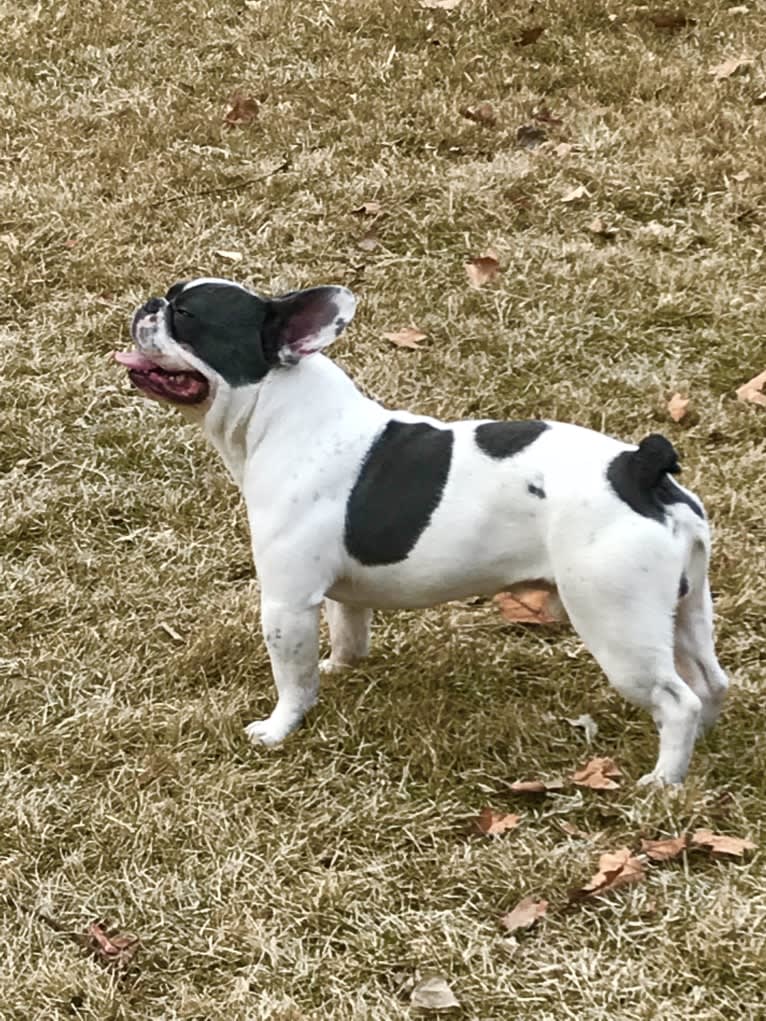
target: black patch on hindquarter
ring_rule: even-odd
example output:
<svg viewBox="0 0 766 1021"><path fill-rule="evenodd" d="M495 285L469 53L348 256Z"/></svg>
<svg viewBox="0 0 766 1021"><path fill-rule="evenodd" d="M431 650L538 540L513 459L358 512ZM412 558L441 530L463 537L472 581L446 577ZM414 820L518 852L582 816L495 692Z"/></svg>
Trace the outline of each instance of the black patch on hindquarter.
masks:
<svg viewBox="0 0 766 1021"><path fill-rule="evenodd" d="M520 421L503 421L483 423L476 427L475 436L477 445L482 452L493 459L502 459L515 456L531 444L550 427L548 423L538 420L524 420Z"/></svg>
<svg viewBox="0 0 766 1021"><path fill-rule="evenodd" d="M269 313L270 302L248 291L230 284L210 282L201 284L184 289L184 283L175 284L166 294L169 333L179 344L184 345L218 373L233 387L254 383L262 379L278 361L275 351L265 352L263 342L264 325Z"/></svg>
<svg viewBox="0 0 766 1021"><path fill-rule="evenodd" d="M671 443L660 434L652 434L641 441L637 450L620 452L608 465L606 475L608 481L617 496L637 513L664 524L668 505L684 502L695 514L704 519L702 507L672 480L669 473L675 474L680 471L677 454Z"/></svg>
<svg viewBox="0 0 766 1021"><path fill-rule="evenodd" d="M454 437L452 429L438 429L426 423L409 423L391 420L374 441L365 458L347 503L344 540L347 550L356 560L368 566L392 564L406 559L427 527L441 500L450 469Z"/></svg>

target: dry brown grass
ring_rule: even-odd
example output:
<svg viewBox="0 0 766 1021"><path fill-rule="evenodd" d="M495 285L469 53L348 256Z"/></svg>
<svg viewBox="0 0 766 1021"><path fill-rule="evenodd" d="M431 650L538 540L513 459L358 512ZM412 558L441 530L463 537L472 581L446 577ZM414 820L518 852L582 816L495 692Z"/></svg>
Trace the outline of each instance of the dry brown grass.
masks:
<svg viewBox="0 0 766 1021"><path fill-rule="evenodd" d="M551 0L524 6L465 1L455 12L423 11L414 0L323 2L0 0L2 167L0 210L2 386L2 795L0 802L0 1015L4 1019L396 1019L411 1015L402 983L433 968L448 977L468 1018L621 1019L762 1017L766 870L762 853L742 865L699 858L655 868L646 882L569 912L565 892L593 873L600 851L701 825L763 841L766 798L762 663L764 623L764 411L735 402L734 387L766 366L766 291L763 255L766 146L763 5L748 0L745 15L708 0L694 5L697 26L665 31L629 5ZM135 396L109 359L135 303L181 276L229 274L269 292L322 281L350 284L362 299L357 322L333 355L369 390L390 403L444 415L557 416L636 438L660 425L682 450L686 481L704 497L717 530L713 565L722 658L735 683L721 724L698 751L682 794L637 791L630 780L606 796L572 790L520 808L508 780L570 772L589 752L562 718L589 711L601 725L594 750L616 756L629 779L649 769L656 744L646 717L619 701L571 632L514 630L485 605L379 615L370 663L328 684L308 726L276 752L246 745L242 726L273 702L242 508L221 467L192 428ZM136 967L120 981L42 919L47 914L71 932L106 914L144 941ZM563 122L549 136L574 145L568 156L516 147L515 131L543 106ZM528 892L551 899L550 915L531 933L504 938L495 919ZM463 823L485 803L525 813L521 827L497 842L466 836ZM499 287L468 289L462 262L493 245L505 267ZM258 122L234 129L222 124L226 97L235 87L263 97ZM685 428L665 420L663 399L682 386L693 395L697 417ZM380 334L413 322L430 335L419 353L393 350ZM384 204L374 253L356 247L369 224L350 211L371 198ZM714 84L707 69L740 54L755 58L748 72ZM458 111L483 100L494 104L497 126L475 125ZM619 233L605 242L586 229L597 214ZM537 42L520 48L514 40L529 25L546 26ZM562 818L594 835L583 841L561 833ZM222 248L245 254L234 269L213 253ZM577 204L560 201L578 183L591 195Z"/></svg>

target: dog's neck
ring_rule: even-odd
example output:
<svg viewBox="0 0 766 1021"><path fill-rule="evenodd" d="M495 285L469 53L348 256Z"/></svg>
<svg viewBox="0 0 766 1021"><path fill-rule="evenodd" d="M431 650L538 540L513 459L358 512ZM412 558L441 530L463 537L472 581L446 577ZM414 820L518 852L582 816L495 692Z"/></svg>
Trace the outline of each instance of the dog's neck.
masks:
<svg viewBox="0 0 766 1021"><path fill-rule="evenodd" d="M318 430L337 419L341 409L345 414L357 401L372 406L342 369L322 354L313 354L292 366L275 368L259 383L234 388L220 385L202 423L205 435L220 455L236 484L242 486L246 465L258 448L272 438L289 435L294 443L310 445Z"/></svg>

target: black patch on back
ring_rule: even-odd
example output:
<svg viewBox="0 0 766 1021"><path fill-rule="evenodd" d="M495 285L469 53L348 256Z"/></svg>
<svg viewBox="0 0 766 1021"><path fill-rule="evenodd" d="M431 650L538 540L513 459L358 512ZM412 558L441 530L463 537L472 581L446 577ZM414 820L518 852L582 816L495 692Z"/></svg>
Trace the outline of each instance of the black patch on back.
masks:
<svg viewBox="0 0 766 1021"><path fill-rule="evenodd" d="M356 560L368 566L392 564L406 559L429 523L442 497L449 473L454 437L452 430L436 428L426 423L409 423L391 420L374 441L365 458L347 503L344 540L347 550Z"/></svg>
<svg viewBox="0 0 766 1021"><path fill-rule="evenodd" d="M515 456L536 440L544 432L551 427L546 422L538 420L523 420L521 421L502 421L484 423L476 426L475 435L477 445L482 452L493 459L502 459Z"/></svg>
<svg viewBox="0 0 766 1021"><path fill-rule="evenodd" d="M176 284L166 293L168 329L172 337L179 343L186 346L203 361L217 372L233 387L245 385L260 381L278 361L276 351L265 353L261 337L270 302L238 287L221 283L203 283L184 290L182 284Z"/></svg>
<svg viewBox="0 0 766 1021"><path fill-rule="evenodd" d="M607 467L606 478L617 496L637 513L664 524L668 505L684 502L698 517L705 519L702 507L673 481L668 472L676 473L679 469L675 452L670 444L661 437L651 436L643 440L637 451L623 451L614 458ZM659 444L662 439L665 446Z"/></svg>

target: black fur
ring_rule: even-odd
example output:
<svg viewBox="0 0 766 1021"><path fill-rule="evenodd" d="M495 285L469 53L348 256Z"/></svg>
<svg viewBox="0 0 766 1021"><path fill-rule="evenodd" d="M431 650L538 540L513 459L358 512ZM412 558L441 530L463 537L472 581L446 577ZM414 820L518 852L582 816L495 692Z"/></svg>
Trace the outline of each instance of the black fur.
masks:
<svg viewBox="0 0 766 1021"><path fill-rule="evenodd" d="M664 524L666 517L666 509L670 504L685 503L699 517L704 518L704 512L698 503L676 485L669 475L680 471L677 454L671 443L664 437L658 434L652 434L641 441L637 450L622 452L611 461L607 469L606 477L616 495L637 513Z"/></svg>
<svg viewBox="0 0 766 1021"><path fill-rule="evenodd" d="M476 444L482 452L493 459L502 459L514 456L520 452L536 440L550 426L545 422L533 419L524 421L507 421L489 422L478 425L475 432Z"/></svg>
<svg viewBox="0 0 766 1021"><path fill-rule="evenodd" d="M452 430L436 428L426 423L407 423L391 420L375 440L365 458L347 504L344 539L347 550L356 560L368 566L391 564L404 560L413 549L440 503L449 472L454 438Z"/></svg>

